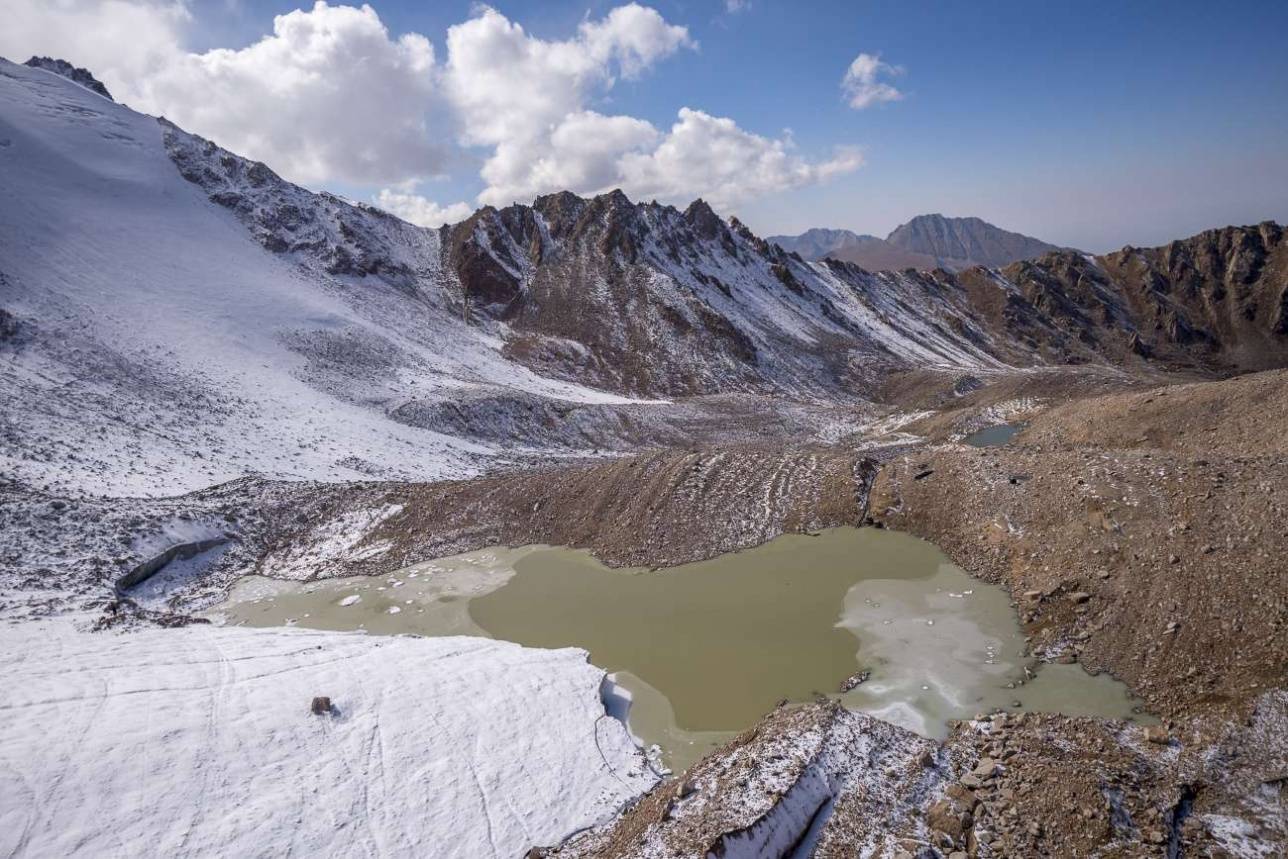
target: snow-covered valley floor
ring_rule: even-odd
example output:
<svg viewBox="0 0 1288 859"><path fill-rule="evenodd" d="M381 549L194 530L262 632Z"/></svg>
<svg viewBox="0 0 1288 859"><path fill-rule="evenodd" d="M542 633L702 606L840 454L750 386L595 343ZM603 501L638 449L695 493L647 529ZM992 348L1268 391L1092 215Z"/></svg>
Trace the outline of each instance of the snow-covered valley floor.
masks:
<svg viewBox="0 0 1288 859"><path fill-rule="evenodd" d="M292 630L249 630L206 626L91 633L80 628L87 617L66 616L0 626L0 684L6 691L0 715L0 852L9 856L269 855L513 857L605 820L657 781L620 721L606 715L600 696L601 673L577 650L538 650L477 638L426 639ZM330 696L336 712L317 716L309 710L313 696Z"/></svg>

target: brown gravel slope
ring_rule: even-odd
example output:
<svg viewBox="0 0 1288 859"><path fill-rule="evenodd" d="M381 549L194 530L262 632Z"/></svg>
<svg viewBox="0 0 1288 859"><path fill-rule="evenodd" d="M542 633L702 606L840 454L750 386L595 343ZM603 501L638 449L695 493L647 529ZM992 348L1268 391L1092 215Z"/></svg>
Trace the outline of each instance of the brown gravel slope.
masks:
<svg viewBox="0 0 1288 859"><path fill-rule="evenodd" d="M1036 417L1022 438L1024 442L1037 445L1065 447L1148 448L1202 456L1219 451L1247 456L1288 456L1288 370L1275 370L1229 379L1216 384L1208 382L1164 387L1060 404Z"/></svg>
<svg viewBox="0 0 1288 859"><path fill-rule="evenodd" d="M1010 588L1038 653L1054 658L1079 659L1092 669L1106 669L1125 680L1162 715L1177 715L1202 711L1243 712L1268 688L1288 686L1288 531L1288 459L1274 452L1288 426L1278 406L1264 407L1263 396L1284 397L1272 384L1278 375L1261 376L1083 401L1039 417L1015 446L982 450L947 446L916 451L886 465L872 489L871 514L877 522L931 539L971 572ZM1158 428L1203 427L1217 401L1227 413L1240 415L1219 438L1193 452L1178 434ZM1080 448L1024 440L1050 439L1069 424L1087 427L1079 442L1145 439L1133 447ZM1173 447L1143 447L1153 430ZM1146 414L1134 421L1130 405L1137 404Z"/></svg>
<svg viewBox="0 0 1288 859"><path fill-rule="evenodd" d="M766 542L779 534L862 523L866 490L876 466L861 455L835 449L788 451L745 447L696 452L660 451L585 465L513 473L471 480L425 484L376 484L319 494L300 493L300 504L312 505L269 526L275 537L260 567L288 565L293 554L305 559L310 579L360 573L382 573L404 565L490 545L544 543L586 548L612 566L671 566ZM402 510L370 530L350 555L319 561L308 548L326 536L316 526L355 510L371 509L398 504ZM377 554L363 553L363 547L386 546Z"/></svg>
<svg viewBox="0 0 1288 859"><path fill-rule="evenodd" d="M920 764L888 762L905 739L867 724L839 745L828 806L790 815L791 797L811 783L803 764L819 758L807 739L826 708L778 712L642 802L619 821L557 851L577 856L705 856L752 832L781 826L819 857L1186 856L1279 855L1288 841L1283 785L1288 752L1288 581L1281 558L1288 557L1288 459L1281 455L1283 373L1087 399L1037 414L1026 437L1042 441L984 450L948 445L913 450L887 461L871 486L869 514L876 522L930 538L970 571L1011 589L1037 654L1112 672L1130 684L1166 722L1147 729L1117 721L1032 714L1002 714L957 724L943 746L925 751ZM1224 446L1198 444L1210 422L1218 424ZM1082 428L1073 443L1056 443L1063 426ZM798 768L767 790L764 780L790 765ZM739 773L729 782L705 778L717 770Z"/></svg>

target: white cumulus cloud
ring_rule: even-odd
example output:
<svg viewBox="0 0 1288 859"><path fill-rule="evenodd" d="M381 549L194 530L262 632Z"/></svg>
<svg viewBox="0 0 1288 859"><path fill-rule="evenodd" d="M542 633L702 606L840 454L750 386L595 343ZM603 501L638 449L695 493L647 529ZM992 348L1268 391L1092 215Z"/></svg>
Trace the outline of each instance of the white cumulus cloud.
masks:
<svg viewBox="0 0 1288 859"><path fill-rule="evenodd" d="M177 0L4 0L0 28L0 55L14 62L22 62L34 55L59 58L88 69L116 95L130 91L132 84L166 66L182 53L182 40L192 18L185 5Z"/></svg>
<svg viewBox="0 0 1288 859"><path fill-rule="evenodd" d="M881 103L902 100L903 94L895 86L880 78L897 76L903 73L902 68L888 64L881 60L879 55L860 53L852 62L842 79L841 86L850 107L859 110Z"/></svg>
<svg viewBox="0 0 1288 859"><path fill-rule="evenodd" d="M857 169L863 162L857 149L843 148L826 161L811 162L793 153L790 138L771 139L742 130L732 119L712 116L699 110L682 108L677 121L657 148L649 152L626 154L621 160L622 183L628 193L643 198L655 197L666 200L680 200L701 196L718 208L730 207L759 196L825 180Z"/></svg>
<svg viewBox="0 0 1288 859"><path fill-rule="evenodd" d="M487 7L470 20L449 28L447 39L448 54L444 83L463 123L465 142L478 145L495 145L547 135L566 117L581 110L593 88L611 88L617 74L629 78L640 76L652 63L692 44L685 28L670 25L654 10L633 4L613 9L603 20L582 22L574 39L553 42L533 37L495 10Z"/></svg>
<svg viewBox="0 0 1288 859"><path fill-rule="evenodd" d="M473 213L474 208L465 202L458 202L443 206L421 195L406 187L382 189L372 198L378 207L410 223L425 227L436 228L446 224L457 223L466 219Z"/></svg>
<svg viewBox="0 0 1288 859"><path fill-rule="evenodd" d="M419 183L480 161L478 202L502 205L562 189L590 195L620 187L633 197L684 203L699 195L722 207L856 170L862 160L853 149L842 149L821 161L797 154L789 137L768 138L741 128L734 120L685 107L670 129L660 129L644 118L603 112L602 101L621 80L642 79L659 61L699 47L685 27L667 21L657 10L632 2L581 22L565 39L539 39L491 7L478 6L470 18L447 29L442 58L423 34L392 35L371 6L331 5L324 1L274 17L271 33L243 48L193 52L185 44L195 22L184 0L1 0L7 13L0 29L0 53L20 61L33 52L61 57L95 72L121 102L163 116L234 151L265 162L288 178L314 187L331 183L367 188L376 204L412 222L432 226L468 216L466 203L439 204L416 193ZM894 98L876 78L892 70L875 57L860 55L845 78L859 107L861 86L878 86L877 100Z"/></svg>
<svg viewBox="0 0 1288 859"><path fill-rule="evenodd" d="M612 88L618 77L638 77L660 60L684 48L696 47L684 28L669 24L654 10L633 4L615 9L601 20L583 22L575 37L560 42L537 39L493 9L485 9L468 21L449 29L444 83L462 121L464 143L492 147L480 173L487 185L478 198L481 203L501 205L564 189L592 195L620 187L631 197L684 203L700 195L719 206L731 206L757 196L823 180L858 167L862 159L850 149L817 164L792 153L789 141L769 139L740 129L733 120L685 108L671 131L664 133L642 118L605 115L590 108L591 98Z"/></svg>
<svg viewBox="0 0 1288 859"><path fill-rule="evenodd" d="M193 53L183 47L192 18L185 4L168 0L6 0L5 24L0 27L0 52L18 62L35 53L59 57L89 69L105 83L116 99L140 110L161 115L236 152L263 161L292 180L307 184L328 182L365 183L392 182L433 175L449 162L450 141L430 123L436 108L433 47L427 38L414 33L392 38L372 7L332 6L322 1L274 18L272 34L242 49Z"/></svg>
<svg viewBox="0 0 1288 859"><path fill-rule="evenodd" d="M152 75L136 82L126 99L140 109L164 114L182 127L211 138L232 150L266 162L290 178L305 183L336 181L355 183L393 182L434 173L446 163L446 153L428 119L434 100L434 50L428 39L415 33L392 38L372 7L331 6L320 0L309 11L297 10L275 17L272 34L241 50L216 49L202 54L185 53Z"/></svg>
<svg viewBox="0 0 1288 859"><path fill-rule="evenodd" d="M588 110L567 115L545 133L529 137L518 137L500 142L480 172L488 187L480 194L480 202L497 205L530 199L536 195L566 189L585 195L602 193L624 184L620 162L625 154L653 148L662 135L648 122L628 116L607 116Z"/></svg>

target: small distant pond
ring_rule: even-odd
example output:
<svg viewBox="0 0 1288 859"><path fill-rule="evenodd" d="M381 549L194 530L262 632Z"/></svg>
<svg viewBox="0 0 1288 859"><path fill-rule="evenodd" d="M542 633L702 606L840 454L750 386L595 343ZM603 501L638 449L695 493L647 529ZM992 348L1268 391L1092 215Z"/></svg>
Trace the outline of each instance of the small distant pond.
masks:
<svg viewBox="0 0 1288 859"><path fill-rule="evenodd" d="M1016 423L1004 423L985 427L969 435L963 440L965 444L980 447L988 447L1005 445L1024 428L1024 424Z"/></svg>
<svg viewBox="0 0 1288 859"><path fill-rule="evenodd" d="M660 571L608 569L584 551L541 546L491 549L419 564L382 577L362 577L301 584L252 577L238 582L226 603L213 610L229 623L257 626L295 625L383 634L482 635L538 647L580 646L632 700L628 724L643 744L659 746L666 763L678 770L758 719L783 699L799 703L824 694L929 736L944 736L947 721L997 707L1131 718L1137 702L1111 677L1090 675L1076 665L1040 666L1023 656L1023 639L1005 591L971 578L930 543L888 530L837 528L816 536L786 535L755 548ZM868 677L849 692L838 691L844 681L866 671ZM1025 683L1026 665L1037 675Z"/></svg>

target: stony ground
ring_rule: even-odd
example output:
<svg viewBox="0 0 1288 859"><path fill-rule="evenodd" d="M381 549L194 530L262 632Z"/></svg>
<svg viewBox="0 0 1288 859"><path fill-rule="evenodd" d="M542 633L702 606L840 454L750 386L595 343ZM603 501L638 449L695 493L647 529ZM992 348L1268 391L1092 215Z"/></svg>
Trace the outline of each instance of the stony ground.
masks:
<svg viewBox="0 0 1288 859"><path fill-rule="evenodd" d="M1285 760L1283 734L1288 722L1288 695L1281 691L1261 697L1247 721L1222 723L1220 730L1204 739L1158 726L1142 729L1110 721L1039 714L1002 714L957 725L947 744L976 764L926 811L933 826L973 856L1282 856L1286 831L1280 784Z"/></svg>
<svg viewBox="0 0 1288 859"><path fill-rule="evenodd" d="M784 855L800 847L818 856L1266 856L1283 855L1288 835L1283 793L1288 766L1288 582L1281 559L1287 555L1288 466L1284 448L1286 373L1158 388L1089 372L1057 383L1031 375L980 388L963 379L922 379L919 397L939 398L932 415L874 422L866 432L885 434L880 445L751 445L657 451L442 483L307 484L247 479L174 499L63 499L14 483L0 485L0 556L11 576L3 613L37 615L59 605L99 608L106 618L174 622L183 612L213 601L237 577L252 571L292 579L381 572L419 560L495 544L542 542L585 547L613 565L672 565L763 542L779 534L868 521L930 538L969 572L1010 589L1037 657L1108 671L1125 681L1163 721L1150 729L1105 720L986 714L957 726L941 745L825 704L775 710L762 724L653 793L616 824L563 847L569 855L759 855ZM171 544L214 537L229 539L228 549L202 578L177 591L170 614L141 611L116 598L112 584ZM1020 418L1028 428L1004 448L977 449L955 443L963 432L995 420ZM1052 400L1080 392L1096 395L1060 404ZM933 440L909 445L910 427Z"/></svg>
<svg viewBox="0 0 1288 859"><path fill-rule="evenodd" d="M1010 589L1036 652L1051 659L1082 661L1091 670L1110 670L1144 697L1155 711L1170 716L1213 709L1239 716L1265 689L1282 684L1288 667L1288 600L1283 577L1288 531L1279 526L1288 507L1288 460L1227 455L1195 459L1157 450L1065 450L1023 445L1001 449L931 449L885 464L873 490L871 514L876 522L930 539L971 572Z"/></svg>
<svg viewBox="0 0 1288 859"><path fill-rule="evenodd" d="M1032 422L1028 430L1005 448L977 449L951 443L898 449L885 456L869 497L870 521L930 538L972 573L1010 588L1037 656L1114 673L1140 694L1164 723L1144 729L1118 722L1047 715L997 714L958 724L937 755L952 764L920 794L906 798L898 825L881 816L906 779L898 766L886 769L875 790L867 770L851 767L832 789L830 806L798 821L797 837L817 856L867 855L873 843L850 822L882 820L887 836L875 856L1276 856L1288 849L1283 773L1288 772L1288 591L1283 566L1288 530L1276 527L1288 505L1282 432L1288 374L1270 373L1223 382L1130 390L1143 383L1083 378L1062 387L1122 391L1045 409L1032 378L933 415L914 427L950 439L1009 408ZM710 831L682 815L667 815L665 788L614 827L570 848L574 855L626 855L662 840L673 856L704 855L749 824ZM748 734L762 743L786 730L785 721L822 717L774 714ZM739 739L699 766L744 759L746 739ZM745 782L723 790L724 801L755 806ZM782 800L758 818L762 827L785 820ZM710 826L726 812L712 812L699 820ZM699 768L673 782L681 791ZM884 736L883 747L898 747L901 739Z"/></svg>
<svg viewBox="0 0 1288 859"><path fill-rule="evenodd" d="M1058 404L1036 417L1023 440L1026 444L1072 448L1159 450L1209 459L1216 452L1245 457L1282 457L1288 453L1288 435L1282 429L1288 425L1288 371L1270 371L1224 380L1217 384L1202 383L1180 384Z"/></svg>
<svg viewBox="0 0 1288 859"><path fill-rule="evenodd" d="M871 521L929 538L971 573L1009 588L1037 656L1113 672L1165 719L1152 738L1172 752L1148 779L1130 744L1114 740L1111 725L1090 720L1036 720L1009 728L1023 752L1022 786L991 794L992 819L1017 824L1000 830L1003 855L1028 855L1041 841L1062 845L1055 855L1092 855L1092 844L1118 843L1134 832L1146 856L1193 846L1189 855L1279 855L1288 839L1282 792L1288 743L1288 583L1282 559L1287 555L1288 462L1283 455L1287 374L1276 372L1215 383L1181 385L1072 402L1032 414L1030 427L1005 448L977 449L945 444L908 452L886 463L872 486ZM1105 829L1106 789L1141 798L1132 823ZM950 739L991 755L1006 749L963 728Z"/></svg>

